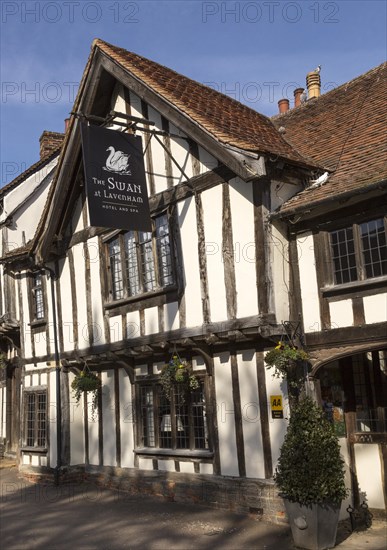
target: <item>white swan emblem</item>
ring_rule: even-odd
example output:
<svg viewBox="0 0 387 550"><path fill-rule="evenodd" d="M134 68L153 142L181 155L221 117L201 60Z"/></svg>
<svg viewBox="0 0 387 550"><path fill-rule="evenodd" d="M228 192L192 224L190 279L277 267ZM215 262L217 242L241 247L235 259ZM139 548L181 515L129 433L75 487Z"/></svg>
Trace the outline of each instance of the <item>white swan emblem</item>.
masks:
<svg viewBox="0 0 387 550"><path fill-rule="evenodd" d="M129 169L129 159L130 155L126 154L121 151L115 151L115 148L113 146L109 146L106 150L111 152L108 157L104 168L105 170L122 174L131 174L131 171Z"/></svg>

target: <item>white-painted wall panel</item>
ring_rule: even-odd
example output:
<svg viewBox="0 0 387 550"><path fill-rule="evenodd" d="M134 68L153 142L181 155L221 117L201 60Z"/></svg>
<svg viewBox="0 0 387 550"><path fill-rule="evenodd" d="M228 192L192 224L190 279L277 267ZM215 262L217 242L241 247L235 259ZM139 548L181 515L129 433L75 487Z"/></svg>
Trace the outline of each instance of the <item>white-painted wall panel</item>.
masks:
<svg viewBox="0 0 387 550"><path fill-rule="evenodd" d="M33 338L35 350L35 355L38 356L42 356L46 355L47 348L46 337L46 333L47 332L43 331L42 332L38 332L34 334L33 333Z"/></svg>
<svg viewBox="0 0 387 550"><path fill-rule="evenodd" d="M232 223L232 228L234 247L235 271L237 298L237 317L244 317L258 314L258 308L256 288L256 271L255 267L256 257L254 227L253 191L251 182L244 182L239 178L235 178L230 181L230 199Z"/></svg>
<svg viewBox="0 0 387 550"><path fill-rule="evenodd" d="M365 316L365 320L366 324L378 323L387 321L387 292L382 294L371 296L367 296L363 298Z"/></svg>
<svg viewBox="0 0 387 550"><path fill-rule="evenodd" d="M134 455L133 451L134 447L134 414L135 408L132 399L131 383L127 374L121 368L119 371L119 388L120 410L120 421L121 443L121 466L125 468L130 468L134 467Z"/></svg>
<svg viewBox="0 0 387 550"><path fill-rule="evenodd" d="M271 263L271 271L273 279L274 291L275 311L277 322L281 322L285 320L289 319L289 266L288 245L286 237L286 229L281 223L277 226L271 226L269 237L269 241L271 245L269 260Z"/></svg>
<svg viewBox="0 0 387 550"><path fill-rule="evenodd" d="M97 237L88 240L87 243L88 252L90 260L90 272L91 294L92 308L94 345L102 345L106 343L105 339L104 322L104 313L102 297L99 254L99 242Z"/></svg>
<svg viewBox="0 0 387 550"><path fill-rule="evenodd" d="M266 390L268 402L269 416L269 429L271 445L273 468L274 470L278 461L280 450L288 425L289 410L287 384L284 381L273 376L274 369L265 369ZM271 412L270 397L276 395L282 396L282 399L284 411L284 419L273 419Z"/></svg>
<svg viewBox="0 0 387 550"><path fill-rule="evenodd" d="M62 320L63 341L64 351L69 351L74 349L73 322L72 307L72 299L70 279L69 259L64 260L60 260L60 284L61 298Z"/></svg>
<svg viewBox="0 0 387 550"><path fill-rule="evenodd" d="M305 234L297 239L297 247L298 251L300 279L304 326L305 332L313 332L321 330L319 299L318 288L316 274L313 237L312 234Z"/></svg>
<svg viewBox="0 0 387 550"><path fill-rule="evenodd" d="M20 329L24 331L24 356L29 359L32 355L31 338L31 329L29 325L30 321L30 315L28 301L29 292L28 291L28 280L24 273L21 277L21 288L23 307L23 320L24 326Z"/></svg>
<svg viewBox="0 0 387 550"><path fill-rule="evenodd" d="M214 322L227 320L226 293L224 275L224 264L222 260L222 228L223 224L222 209L222 186L219 185L203 192L201 196L202 200L204 229L206 248L207 274L211 321Z"/></svg>
<svg viewBox="0 0 387 550"><path fill-rule="evenodd" d="M166 152L160 143L153 137L151 141L152 160L155 186L155 192L158 193L164 190L168 187L168 183L166 173L166 162L165 158ZM158 111L149 106L148 111L149 120L152 120L156 124L151 128L157 131L163 131L161 116ZM163 136L157 136L162 142Z"/></svg>
<svg viewBox="0 0 387 550"><path fill-rule="evenodd" d="M122 317L119 315L115 316L113 316L108 319L109 324L110 340L111 342L115 342L120 341L123 339L122 328Z"/></svg>
<svg viewBox="0 0 387 550"><path fill-rule="evenodd" d="M81 397L79 403L76 402L71 388L71 384L75 377L73 373L69 373L69 385L70 389L69 393L70 409L70 459L72 465L80 464L84 464L85 460L84 433L83 413L84 409L84 403L83 394Z"/></svg>
<svg viewBox="0 0 387 550"><path fill-rule="evenodd" d="M0 437L3 438L6 436L6 413L7 407L6 392L6 388L1 386L0 391Z"/></svg>
<svg viewBox="0 0 387 550"><path fill-rule="evenodd" d="M258 386L255 351L253 350L247 350L237 354L240 394L242 414L242 421L246 470L246 477L265 479L261 424L259 407Z"/></svg>
<svg viewBox="0 0 387 550"><path fill-rule="evenodd" d="M87 407L88 413L88 430L89 452L89 461L90 465L99 465L99 426L98 428L99 417L98 410L95 410L92 414L92 408L91 399L89 399Z"/></svg>
<svg viewBox="0 0 387 550"><path fill-rule="evenodd" d="M126 336L127 339L136 338L140 337L141 334L140 329L140 316L139 311L134 311L132 312L128 312L127 314L126 327L127 327Z"/></svg>
<svg viewBox="0 0 387 550"><path fill-rule="evenodd" d="M115 407L114 384L114 370L109 370L106 372L102 372L102 410L103 432L103 465L116 466L116 441L115 418Z"/></svg>
<svg viewBox="0 0 387 550"><path fill-rule="evenodd" d="M145 324L145 333L146 335L158 333L159 332L158 315L158 307L156 306L154 307L148 308L144 310Z"/></svg>
<svg viewBox="0 0 387 550"><path fill-rule="evenodd" d="M164 330L167 331L176 330L180 327L179 315L178 302L173 302L165 304L163 307L164 311Z"/></svg>
<svg viewBox="0 0 387 550"><path fill-rule="evenodd" d="M83 217L82 212L83 205L82 200L82 196L77 199L71 223L74 234L75 233L84 229Z"/></svg>
<svg viewBox="0 0 387 550"><path fill-rule="evenodd" d="M383 491L382 466L381 467L379 446L375 444L355 444L354 446L356 469L360 493L364 495L365 499L361 498L360 501L365 500L370 508L385 509L387 503L384 502ZM372 471L372 477L370 474Z"/></svg>
<svg viewBox="0 0 387 550"><path fill-rule="evenodd" d="M185 281L186 322L186 326L200 326L203 322L201 299L200 274L198 256L198 242L196 224L195 200L191 197L178 203L178 211L179 223L181 230L182 250Z"/></svg>
<svg viewBox="0 0 387 550"><path fill-rule="evenodd" d="M339 328L344 327L353 326L354 320L352 302L351 298L346 300L343 300L332 302L329 305L331 324L332 328Z"/></svg>
<svg viewBox="0 0 387 550"><path fill-rule="evenodd" d="M56 395L56 375L55 370L49 373L48 387L49 389L49 404L48 415L49 437L50 444L49 445L49 460L51 469L57 465L57 447L56 443L57 439L57 424L56 426L57 418Z"/></svg>
<svg viewBox="0 0 387 550"><path fill-rule="evenodd" d="M190 178L193 176L192 167L192 160L189 151L189 146L186 139L181 139L172 136L170 140L171 148L171 152L178 165L182 168L187 177ZM186 180L186 179L174 162L172 164L173 181L175 185ZM182 136L182 138L187 138L186 134L171 123L170 122L169 127L171 133L177 135Z"/></svg>
<svg viewBox="0 0 387 550"><path fill-rule="evenodd" d="M84 256L83 243L75 245L72 249L76 276L77 310L78 320L78 341L79 349L89 348L88 325L87 313L86 292L85 269L85 260Z"/></svg>
<svg viewBox="0 0 387 550"><path fill-rule="evenodd" d="M218 160L204 149L200 146L198 148L199 152L200 166L200 172L201 174L212 170L218 166Z"/></svg>
<svg viewBox="0 0 387 550"><path fill-rule="evenodd" d="M221 471L221 475L235 476L239 476L239 472L237 454L237 450L232 386L230 354L226 352L214 356L215 387L216 391L217 416L219 443L219 448Z"/></svg>

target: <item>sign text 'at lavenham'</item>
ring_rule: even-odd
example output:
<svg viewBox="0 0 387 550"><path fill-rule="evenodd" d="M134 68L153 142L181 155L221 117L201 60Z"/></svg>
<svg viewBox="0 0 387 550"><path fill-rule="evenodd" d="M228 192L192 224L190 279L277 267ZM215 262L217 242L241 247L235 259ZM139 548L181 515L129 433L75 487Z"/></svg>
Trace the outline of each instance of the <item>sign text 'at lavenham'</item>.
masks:
<svg viewBox="0 0 387 550"><path fill-rule="evenodd" d="M86 188L90 222L92 226L145 231L151 231L151 223L147 190L141 137L99 127L81 123L81 129Z"/></svg>

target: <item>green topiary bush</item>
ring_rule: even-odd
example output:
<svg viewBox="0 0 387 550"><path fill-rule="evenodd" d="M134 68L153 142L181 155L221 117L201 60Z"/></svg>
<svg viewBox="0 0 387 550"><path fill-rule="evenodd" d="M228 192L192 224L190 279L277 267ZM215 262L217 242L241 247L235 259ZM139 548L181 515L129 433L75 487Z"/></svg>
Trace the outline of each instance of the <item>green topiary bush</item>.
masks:
<svg viewBox="0 0 387 550"><path fill-rule="evenodd" d="M332 425L326 418L324 413L310 397L302 396L299 402L292 411L288 428L283 444L280 451L280 456L274 477L276 483L284 497L292 501L307 505L314 503L332 502L338 504L348 495L344 480L344 462L340 454L340 447Z"/></svg>

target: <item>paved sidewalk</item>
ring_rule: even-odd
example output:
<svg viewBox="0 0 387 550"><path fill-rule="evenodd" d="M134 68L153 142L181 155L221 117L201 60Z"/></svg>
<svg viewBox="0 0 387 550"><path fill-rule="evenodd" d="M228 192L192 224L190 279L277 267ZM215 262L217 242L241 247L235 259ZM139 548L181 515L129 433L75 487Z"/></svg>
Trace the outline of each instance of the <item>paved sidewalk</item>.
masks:
<svg viewBox="0 0 387 550"><path fill-rule="evenodd" d="M136 496L96 487L90 484L53 486L30 483L19 477L16 467L10 461L0 460L1 495L0 508L0 532L1 548L9 550L63 550L73 548L80 550L116 550L127 549L158 550L219 549L252 550L294 550L288 527L269 524L246 516L208 508L199 505L174 503L146 496ZM338 550L386 550L386 524L375 522L372 528L362 533L350 533L346 525L341 525L338 535Z"/></svg>

